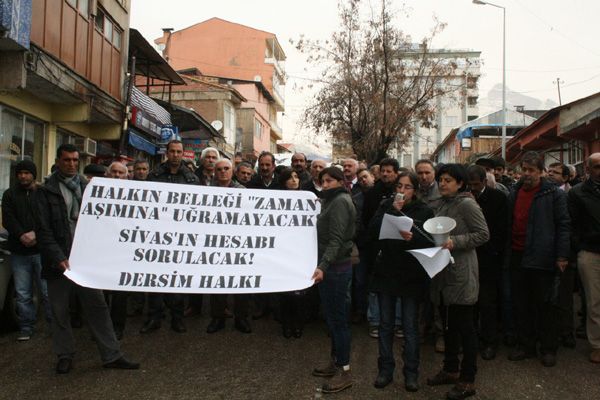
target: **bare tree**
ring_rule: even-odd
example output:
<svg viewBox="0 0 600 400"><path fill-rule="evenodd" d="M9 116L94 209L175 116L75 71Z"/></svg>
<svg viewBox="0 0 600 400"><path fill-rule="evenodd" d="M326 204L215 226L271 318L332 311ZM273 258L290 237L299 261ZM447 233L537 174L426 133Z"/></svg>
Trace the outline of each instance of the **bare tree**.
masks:
<svg viewBox="0 0 600 400"><path fill-rule="evenodd" d="M436 112L434 99L439 96L448 96L458 90L452 83L457 65L455 61L430 50L432 41L446 26L436 20L430 35L417 43L394 25L389 0L380 0L379 8L365 21L361 20L361 0L341 0L339 4L340 30L332 34L331 39L323 43L302 37L295 45L297 49L307 56L307 61L312 65L321 67L320 87L312 102L304 111L304 124L318 132L330 132L334 144L350 144L354 153L360 158L373 162L385 157L392 143L402 146L409 141L415 121L424 127L433 127Z"/></svg>

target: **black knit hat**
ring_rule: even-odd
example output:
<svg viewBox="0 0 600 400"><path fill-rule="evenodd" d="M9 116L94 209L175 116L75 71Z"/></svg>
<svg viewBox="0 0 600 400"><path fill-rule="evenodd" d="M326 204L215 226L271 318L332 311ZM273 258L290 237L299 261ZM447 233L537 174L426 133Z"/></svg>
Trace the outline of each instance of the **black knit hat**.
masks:
<svg viewBox="0 0 600 400"><path fill-rule="evenodd" d="M37 169L35 165L31 160L25 159L23 160L18 162L15 167L15 173L17 173L21 171L26 171L30 172L33 176L35 178L37 178Z"/></svg>

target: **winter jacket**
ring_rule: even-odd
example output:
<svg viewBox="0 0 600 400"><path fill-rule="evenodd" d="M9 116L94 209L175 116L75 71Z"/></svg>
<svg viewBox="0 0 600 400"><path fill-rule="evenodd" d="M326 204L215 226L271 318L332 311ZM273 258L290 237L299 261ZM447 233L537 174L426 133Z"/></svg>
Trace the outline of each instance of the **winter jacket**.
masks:
<svg viewBox="0 0 600 400"><path fill-rule="evenodd" d="M37 196L37 186L32 189L24 189L19 185L15 185L4 192L2 199L2 223L8 232L8 250L16 254L23 255L31 255L39 253L38 246L26 247L21 243L20 238L23 234L31 231L35 231L36 225L33 212Z"/></svg>
<svg viewBox="0 0 600 400"><path fill-rule="evenodd" d="M318 268L326 271L332 263L338 263L350 260L353 246L353 240L355 228L356 210L351 198L346 189L343 187L332 189L323 192L323 201L321 211L317 220L318 246Z"/></svg>
<svg viewBox="0 0 600 400"><path fill-rule="evenodd" d="M42 260L42 277L46 279L56 279L62 277L63 271L58 266L59 263L69 258L73 241L67 209L67 206L60 189L58 173L54 172L39 189L35 210L35 214L37 227L36 234L38 245ZM80 176L80 181L81 193L84 193L86 187L88 182L84 176Z"/></svg>
<svg viewBox="0 0 600 400"><path fill-rule="evenodd" d="M566 193L546 179L542 177L540 189L535 195L529 211L525 243L521 265L524 268L552 271L556 270L556 263L559 258L567 260L570 254L570 218L567 205ZM509 197L509 237L512 232L513 213L518 194L522 186L522 182L518 182ZM512 250L508 239L504 265L508 266Z"/></svg>
<svg viewBox="0 0 600 400"><path fill-rule="evenodd" d="M266 186L264 182L260 173L258 173L253 176L247 186L247 188L254 189L265 189L276 190L280 189L280 188L277 182L278 182L278 175L274 174L270 185Z"/></svg>
<svg viewBox="0 0 600 400"><path fill-rule="evenodd" d="M424 236L423 223L434 216L433 210L420 200L412 201L404 205L400 213L393 206L393 199L388 199L381 206L373 218L369 227L369 238L377 243L376 248L379 253L376 260L369 286L369 291L382 293L394 296L422 297L426 291L426 286L429 280L428 275L415 257L405 250L433 247L432 240ZM411 241L387 239L379 240L379 234L385 213L396 216L404 215L413 219L413 224L419 228L412 227L413 237Z"/></svg>
<svg viewBox="0 0 600 400"><path fill-rule="evenodd" d="M476 200L482 211L486 221L490 235L490 240L477 248L478 261L480 270L487 269L493 269L499 271L502 265L504 251L507 237L508 202L507 195L496 189L486 187Z"/></svg>
<svg viewBox="0 0 600 400"><path fill-rule="evenodd" d="M171 174L170 169L168 163L162 163L148 175L147 181L162 182L168 183L185 184L198 185L199 181L198 177L188 168L182 163L180 164L179 168L175 174Z"/></svg>
<svg viewBox="0 0 600 400"><path fill-rule="evenodd" d="M430 187L422 190L419 187L419 191L421 196L421 200L436 212L442 203L442 197L439 192L438 182L434 181Z"/></svg>
<svg viewBox="0 0 600 400"><path fill-rule="evenodd" d="M451 253L454 261L433 278L431 286L432 301L438 305L440 301L440 295L445 305L472 305L477 302L479 290L479 275L476 248L486 243L489 239L489 233L485 219L479 206L469 193L461 193L452 197L442 197L442 202L435 216L444 216L452 218L456 221L456 226L450 233L450 238L454 244Z"/></svg>
<svg viewBox="0 0 600 400"><path fill-rule="evenodd" d="M568 193L568 207L572 221L572 242L574 252L584 250L596 253L600 253L600 185L594 183L591 179L587 180L573 187Z"/></svg>

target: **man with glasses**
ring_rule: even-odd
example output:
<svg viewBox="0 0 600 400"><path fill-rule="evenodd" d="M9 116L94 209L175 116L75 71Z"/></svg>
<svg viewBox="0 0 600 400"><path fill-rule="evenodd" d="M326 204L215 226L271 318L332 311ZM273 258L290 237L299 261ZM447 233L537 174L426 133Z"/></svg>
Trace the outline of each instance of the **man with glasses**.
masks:
<svg viewBox="0 0 600 400"><path fill-rule="evenodd" d="M227 301L227 295L223 294L210 294L210 305L211 321L207 328L207 333L212 334L224 329L225 324ZM249 310L249 295L245 294L237 294L233 296L234 305L235 329L243 333L251 333L252 331L248 320ZM219 187L243 189L244 187L232 179L233 173L233 166L229 159L222 159L215 164L215 186Z"/></svg>

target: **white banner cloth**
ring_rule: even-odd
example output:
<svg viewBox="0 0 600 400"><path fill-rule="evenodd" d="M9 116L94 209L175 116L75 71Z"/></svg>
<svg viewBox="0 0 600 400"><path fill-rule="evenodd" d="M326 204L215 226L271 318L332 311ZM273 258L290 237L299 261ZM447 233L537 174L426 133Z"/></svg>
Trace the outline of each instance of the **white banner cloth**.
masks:
<svg viewBox="0 0 600 400"><path fill-rule="evenodd" d="M320 204L313 193L304 191L260 190L225 188L98 178L93 178L84 194L69 262L71 268L65 275L82 286L103 289L148 292L209 293L251 293L301 290L313 284L311 278L317 264L317 238L316 223L320 208Z"/></svg>

